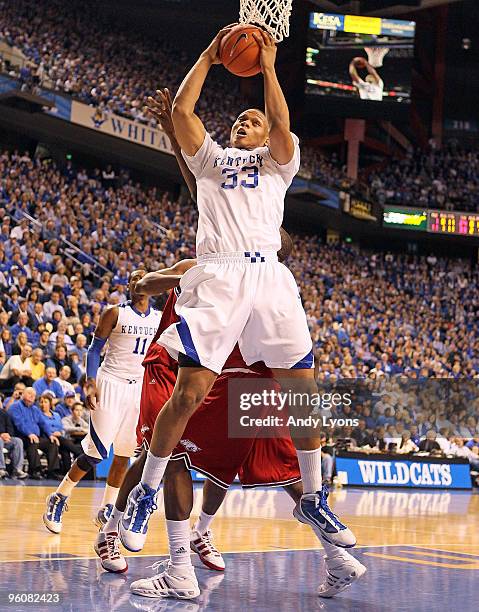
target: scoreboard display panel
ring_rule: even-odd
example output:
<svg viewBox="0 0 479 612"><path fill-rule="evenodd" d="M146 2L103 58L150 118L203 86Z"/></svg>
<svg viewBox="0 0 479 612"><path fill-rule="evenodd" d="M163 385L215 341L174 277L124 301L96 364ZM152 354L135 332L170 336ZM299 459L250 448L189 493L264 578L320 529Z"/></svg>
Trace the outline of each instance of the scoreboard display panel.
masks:
<svg viewBox="0 0 479 612"><path fill-rule="evenodd" d="M454 235L468 237L479 237L479 214L470 213L455 211L444 211L421 209L407 207L385 206L383 213L383 226L445 235Z"/></svg>
<svg viewBox="0 0 479 612"><path fill-rule="evenodd" d="M457 235L466 236L479 236L479 214L454 212L436 211L430 211L428 215L428 224L427 231L432 233Z"/></svg>

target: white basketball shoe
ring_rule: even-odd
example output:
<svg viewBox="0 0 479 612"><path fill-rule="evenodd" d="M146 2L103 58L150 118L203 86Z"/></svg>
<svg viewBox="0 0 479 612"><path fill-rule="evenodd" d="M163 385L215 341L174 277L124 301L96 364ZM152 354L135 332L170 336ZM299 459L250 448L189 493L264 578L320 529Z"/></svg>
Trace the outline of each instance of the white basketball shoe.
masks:
<svg viewBox="0 0 479 612"><path fill-rule="evenodd" d="M210 569L218 571L225 571L225 562L220 552L216 548L212 542L212 533L208 530L205 534L201 534L196 530L192 530L190 537L190 547L193 552L197 553L202 563Z"/></svg>
<svg viewBox="0 0 479 612"><path fill-rule="evenodd" d="M48 530L53 533L58 534L62 532L62 517L64 512L68 510L67 501L67 496L55 492L47 496L46 501L46 510L43 516L43 521Z"/></svg>
<svg viewBox="0 0 479 612"><path fill-rule="evenodd" d="M190 599L200 596L200 591L194 570L192 566L173 566L169 560L163 560L152 565L153 571L162 570L149 578L137 580L130 585L130 589L132 593L146 597L155 598L161 598L172 597L178 599Z"/></svg>
<svg viewBox="0 0 479 612"><path fill-rule="evenodd" d="M94 546L95 553L100 557L102 567L109 572L116 573L122 573L127 571L128 567L127 561L121 553L119 547L120 541L117 532L107 532L99 531Z"/></svg>
<svg viewBox="0 0 479 612"><path fill-rule="evenodd" d="M325 558L325 562L327 575L324 581L318 588L319 597L330 598L350 587L351 585L365 574L368 569L352 556L349 554L347 558L335 558L331 559Z"/></svg>

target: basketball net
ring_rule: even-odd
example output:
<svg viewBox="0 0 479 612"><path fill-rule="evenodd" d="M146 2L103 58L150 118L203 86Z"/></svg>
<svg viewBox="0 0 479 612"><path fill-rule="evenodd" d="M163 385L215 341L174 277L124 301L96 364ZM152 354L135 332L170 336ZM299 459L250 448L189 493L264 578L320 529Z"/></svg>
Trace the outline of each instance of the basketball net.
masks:
<svg viewBox="0 0 479 612"><path fill-rule="evenodd" d="M276 42L281 42L284 38L289 36L289 21L292 9L292 0L240 0L240 10L239 23L244 24L254 24L263 28L273 37Z"/></svg>
<svg viewBox="0 0 479 612"><path fill-rule="evenodd" d="M370 65L374 68L381 67L383 64L383 59L385 55L389 52L389 48L385 47L365 47L364 49L368 56L368 60Z"/></svg>

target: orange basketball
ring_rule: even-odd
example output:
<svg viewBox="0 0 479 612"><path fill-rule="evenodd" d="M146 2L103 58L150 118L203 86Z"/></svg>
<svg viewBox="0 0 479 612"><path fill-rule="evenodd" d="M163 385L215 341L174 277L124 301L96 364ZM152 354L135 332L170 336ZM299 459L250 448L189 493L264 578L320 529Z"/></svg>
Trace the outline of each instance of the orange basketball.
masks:
<svg viewBox="0 0 479 612"><path fill-rule="evenodd" d="M358 68L365 68L367 64L367 60L363 57L359 56L353 59L354 65Z"/></svg>
<svg viewBox="0 0 479 612"><path fill-rule="evenodd" d="M260 32L258 27L251 25L237 25L221 40L219 53L221 61L227 70L238 76L245 77L253 76L257 74L261 71L260 60L260 47L252 35L253 32Z"/></svg>

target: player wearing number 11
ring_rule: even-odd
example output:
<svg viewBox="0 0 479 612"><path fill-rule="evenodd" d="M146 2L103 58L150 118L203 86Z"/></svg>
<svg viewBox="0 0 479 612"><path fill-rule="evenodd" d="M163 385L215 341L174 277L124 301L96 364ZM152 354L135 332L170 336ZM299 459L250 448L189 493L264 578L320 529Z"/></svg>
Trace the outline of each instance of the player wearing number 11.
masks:
<svg viewBox="0 0 479 612"><path fill-rule="evenodd" d="M111 512L128 466L129 458L133 456L136 448L136 427L139 415L143 374L142 362L147 349L157 330L162 313L150 307L148 297L134 293L136 284L146 273L143 269L131 273L129 284L131 300L119 306L113 306L103 311L87 354L87 394L86 403L90 411L89 434L81 441L84 452L75 462L55 492L48 496L46 511L43 516L45 526L54 533L60 533L62 526L62 517L69 496L75 486L92 467L107 457L111 445L113 445L114 457L109 473L101 507L96 520L98 526L104 524ZM101 350L106 346L103 364L99 367Z"/></svg>

